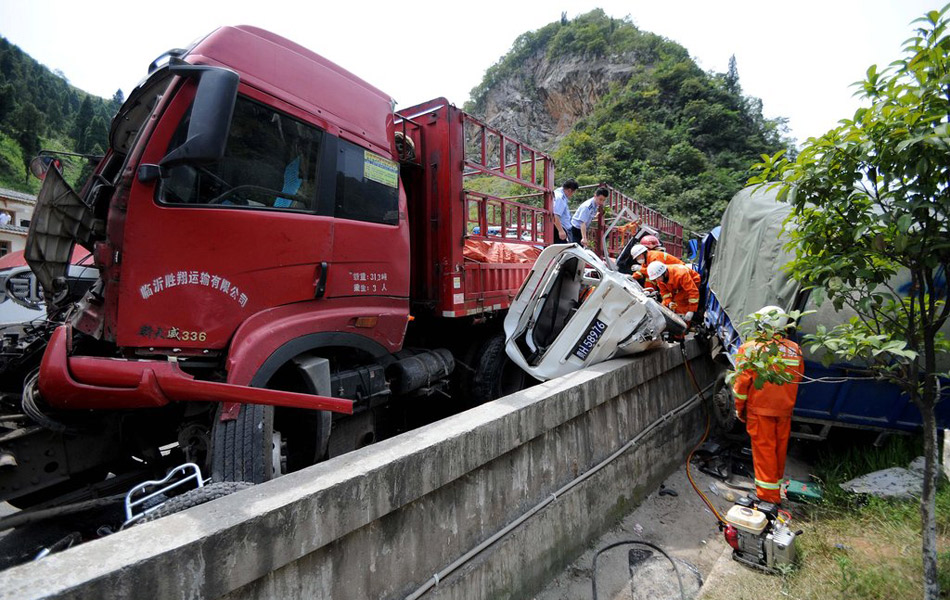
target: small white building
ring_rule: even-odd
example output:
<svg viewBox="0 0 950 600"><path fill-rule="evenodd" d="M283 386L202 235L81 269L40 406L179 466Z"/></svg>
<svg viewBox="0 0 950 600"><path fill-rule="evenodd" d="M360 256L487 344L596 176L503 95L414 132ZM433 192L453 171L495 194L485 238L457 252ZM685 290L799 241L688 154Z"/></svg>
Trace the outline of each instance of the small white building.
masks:
<svg viewBox="0 0 950 600"><path fill-rule="evenodd" d="M36 198L26 193L0 188L0 256L24 249L30 222L35 208Z"/></svg>

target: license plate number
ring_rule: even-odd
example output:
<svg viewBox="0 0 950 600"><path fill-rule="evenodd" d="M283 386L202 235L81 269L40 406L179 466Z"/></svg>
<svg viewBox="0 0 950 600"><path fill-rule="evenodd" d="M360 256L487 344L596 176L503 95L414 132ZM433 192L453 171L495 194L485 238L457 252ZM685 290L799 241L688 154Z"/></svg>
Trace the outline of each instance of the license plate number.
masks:
<svg viewBox="0 0 950 600"><path fill-rule="evenodd" d="M596 345L608 326L599 319L595 318L590 325L585 335L580 338L572 354L582 360L586 360L590 353Z"/></svg>

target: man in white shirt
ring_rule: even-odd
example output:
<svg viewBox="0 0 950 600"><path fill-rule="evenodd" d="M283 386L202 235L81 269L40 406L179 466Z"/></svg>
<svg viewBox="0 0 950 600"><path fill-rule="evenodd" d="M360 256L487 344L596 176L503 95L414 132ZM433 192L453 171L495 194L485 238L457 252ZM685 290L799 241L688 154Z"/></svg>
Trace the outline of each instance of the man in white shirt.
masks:
<svg viewBox="0 0 950 600"><path fill-rule="evenodd" d="M568 205L568 201L579 187L578 183L572 179L568 179L563 182L561 187L555 190L554 195L554 207L553 205L555 233L557 237L556 243L568 243L572 241L571 232L571 213Z"/></svg>
<svg viewBox="0 0 950 600"><path fill-rule="evenodd" d="M580 244L585 247L589 246L588 234L590 226L592 222L607 199L609 192L606 188L598 188L593 197L581 204L575 212L572 218L572 231L573 241Z"/></svg>

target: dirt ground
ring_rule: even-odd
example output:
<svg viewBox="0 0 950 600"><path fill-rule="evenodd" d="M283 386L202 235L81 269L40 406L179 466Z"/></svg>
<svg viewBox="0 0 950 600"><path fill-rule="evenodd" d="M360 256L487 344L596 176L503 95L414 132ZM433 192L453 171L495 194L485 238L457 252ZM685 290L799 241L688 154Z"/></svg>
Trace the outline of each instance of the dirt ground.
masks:
<svg viewBox="0 0 950 600"><path fill-rule="evenodd" d="M535 600L575 600L593 598L592 578L594 555L610 544L627 541L647 542L659 548L676 561L686 598L699 598L705 586L728 585L732 576L769 577L742 566L731 559L729 548L717 526L715 517L688 482L685 463L619 524L589 546L587 551L535 596ZM628 544L606 550L597 557L597 600L681 599L679 584L670 562L661 552L641 544ZM752 486L751 478L733 475L725 486L716 478L701 472L694 463L691 471L694 481L722 515L731 507L736 496ZM807 479L808 466L790 455L785 476L795 479Z"/></svg>

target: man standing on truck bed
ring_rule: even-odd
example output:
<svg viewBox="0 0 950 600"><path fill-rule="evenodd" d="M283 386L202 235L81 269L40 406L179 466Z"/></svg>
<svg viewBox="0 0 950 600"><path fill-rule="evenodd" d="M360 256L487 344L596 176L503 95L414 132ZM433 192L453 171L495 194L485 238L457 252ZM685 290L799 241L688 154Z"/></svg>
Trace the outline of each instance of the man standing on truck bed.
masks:
<svg viewBox="0 0 950 600"><path fill-rule="evenodd" d="M553 208L554 216L554 222L557 238L556 243L569 243L576 240L572 239L571 231L572 227L571 218L571 214L568 203L570 199L579 187L578 183L573 179L568 179L562 183L562 186L554 191L554 204Z"/></svg>
<svg viewBox="0 0 950 600"><path fill-rule="evenodd" d="M798 345L784 336L789 319L777 306L766 306L750 316L754 323L755 331L749 340L742 344L736 354L736 376L732 385L737 417L744 422L751 439L756 492L759 499L777 505L781 503L780 487L783 476L792 415L804 366L802 354ZM779 362L784 369L783 383L765 382L759 390L754 384L756 376L755 370L743 368L749 354L762 351L770 353L777 352Z"/></svg>
<svg viewBox="0 0 950 600"><path fill-rule="evenodd" d="M593 197L581 204L575 212L571 220L571 232L573 237L573 241L584 246L588 246L588 234L590 226L592 222L605 202L609 192L606 188L598 188Z"/></svg>

